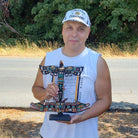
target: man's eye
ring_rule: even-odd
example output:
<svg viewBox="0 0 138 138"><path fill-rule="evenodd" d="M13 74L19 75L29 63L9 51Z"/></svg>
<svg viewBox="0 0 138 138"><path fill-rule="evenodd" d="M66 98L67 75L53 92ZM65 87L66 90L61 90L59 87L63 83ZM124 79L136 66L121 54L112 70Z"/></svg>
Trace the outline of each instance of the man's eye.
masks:
<svg viewBox="0 0 138 138"><path fill-rule="evenodd" d="M67 27L68 30L71 30L73 28L71 27Z"/></svg>
<svg viewBox="0 0 138 138"><path fill-rule="evenodd" d="M84 31L84 28L79 28L79 31Z"/></svg>

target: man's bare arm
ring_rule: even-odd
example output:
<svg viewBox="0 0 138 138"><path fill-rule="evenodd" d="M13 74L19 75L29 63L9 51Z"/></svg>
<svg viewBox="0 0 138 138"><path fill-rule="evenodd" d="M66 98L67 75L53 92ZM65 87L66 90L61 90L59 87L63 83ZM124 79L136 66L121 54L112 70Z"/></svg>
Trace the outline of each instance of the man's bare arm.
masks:
<svg viewBox="0 0 138 138"><path fill-rule="evenodd" d="M94 117L98 116L104 112L110 107L112 99L111 96L111 83L109 70L107 65L105 61L102 57L99 57L97 67L97 78L95 84L95 88L97 99L97 100L91 107L91 108L86 111L82 114L80 115L72 116L71 123L77 123Z"/></svg>
<svg viewBox="0 0 138 138"><path fill-rule="evenodd" d="M37 75L34 83L32 87L32 90L34 97L40 101L47 99L47 100L51 98L52 96L55 97L57 96L58 92L58 86L56 84L52 83L48 84L48 86L45 90L43 83L43 75L40 70L39 68L37 74ZM44 58L41 63L42 66L44 66L45 60L45 58Z"/></svg>

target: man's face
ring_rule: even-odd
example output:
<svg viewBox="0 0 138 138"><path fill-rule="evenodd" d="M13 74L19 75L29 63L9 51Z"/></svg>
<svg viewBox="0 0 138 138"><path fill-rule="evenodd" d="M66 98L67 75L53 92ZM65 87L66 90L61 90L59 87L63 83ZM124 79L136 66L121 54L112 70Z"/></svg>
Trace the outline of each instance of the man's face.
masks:
<svg viewBox="0 0 138 138"><path fill-rule="evenodd" d="M90 28L81 23L73 21L68 21L64 23L63 26L62 32L63 38L65 45L66 48L69 48L73 50L74 48L74 50L82 47L85 47L85 43L89 35L90 29Z"/></svg>

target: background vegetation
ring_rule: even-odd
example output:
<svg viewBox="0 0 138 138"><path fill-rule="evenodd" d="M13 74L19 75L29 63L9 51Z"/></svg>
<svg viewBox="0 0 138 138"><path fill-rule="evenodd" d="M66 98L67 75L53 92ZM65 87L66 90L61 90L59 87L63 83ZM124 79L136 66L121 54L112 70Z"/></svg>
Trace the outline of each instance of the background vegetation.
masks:
<svg viewBox="0 0 138 138"><path fill-rule="evenodd" d="M87 11L90 16L91 23L92 23L90 36L87 42L89 46L97 47L99 44L104 43L112 45L113 44L117 45L120 49L125 50L127 44L127 48L132 52L136 51L137 47L138 47L137 43L138 37L138 0L28 0L1 0L0 3L0 45L3 46L7 45L14 46L18 40L22 43L28 42L26 43L32 42L36 43L39 47L45 46L45 42L53 42L51 43L57 42L62 45L62 34L61 36L62 23L61 23L64 17L66 11L75 8L81 8Z"/></svg>

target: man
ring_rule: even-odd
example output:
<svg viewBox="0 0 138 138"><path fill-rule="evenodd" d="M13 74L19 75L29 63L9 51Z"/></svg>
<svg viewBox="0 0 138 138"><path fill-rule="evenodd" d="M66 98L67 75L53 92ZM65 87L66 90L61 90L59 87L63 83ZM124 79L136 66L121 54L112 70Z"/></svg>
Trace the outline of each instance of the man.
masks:
<svg viewBox="0 0 138 138"><path fill-rule="evenodd" d="M43 138L98 138L98 121L97 117L104 112L110 107L111 103L111 84L109 70L107 65L105 61L101 56L101 55L96 52L91 50L84 45L89 35L90 31L90 25L91 25L88 14L84 10L80 9L74 9L67 12L62 22L63 23L62 34L65 45L63 47L53 51L46 54L46 56L41 63L41 65L48 66L52 65L57 66L59 65L59 60L63 60L65 66L83 66L84 69L81 75L79 90L79 94L78 101L85 103L90 103L91 107L87 110L83 112L74 114L69 114L71 115L71 119L69 122L63 121L62 122L52 121L49 120L49 112L45 112L45 117L40 133ZM36 79L32 88L33 93L35 98L41 101L46 99L47 100L51 100L52 97L57 97L59 88L56 83L51 82L51 79L46 75L43 76L39 69ZM69 80L65 87L65 93L73 99L74 97L73 92L71 96L69 92L72 92L72 85ZM70 88L70 91L66 90ZM67 98L69 97L64 97Z"/></svg>

